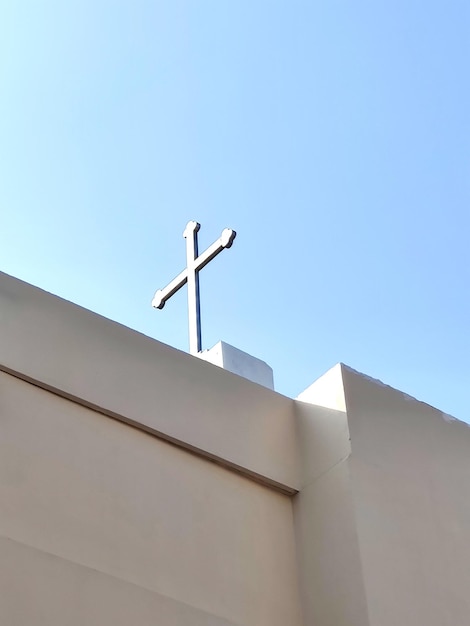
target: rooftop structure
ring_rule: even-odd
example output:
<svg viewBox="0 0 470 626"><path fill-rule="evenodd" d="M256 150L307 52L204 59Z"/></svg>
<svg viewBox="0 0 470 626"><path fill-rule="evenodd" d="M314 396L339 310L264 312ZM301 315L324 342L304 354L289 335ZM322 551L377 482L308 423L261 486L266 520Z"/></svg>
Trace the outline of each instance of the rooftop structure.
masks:
<svg viewBox="0 0 470 626"><path fill-rule="evenodd" d="M435 409L339 363L294 400L194 356L184 353L9 276L0 275L0 624L147 626L422 626L463 625L469 622L470 552L470 427Z"/></svg>

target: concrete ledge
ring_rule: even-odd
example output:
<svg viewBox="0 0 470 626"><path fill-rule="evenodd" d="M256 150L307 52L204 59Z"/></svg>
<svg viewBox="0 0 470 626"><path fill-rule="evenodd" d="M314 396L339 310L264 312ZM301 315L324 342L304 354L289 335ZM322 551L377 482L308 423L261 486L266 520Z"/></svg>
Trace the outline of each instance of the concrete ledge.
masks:
<svg viewBox="0 0 470 626"><path fill-rule="evenodd" d="M298 491L299 479L294 410L294 401L127 328L0 272L0 369L49 391L158 436L287 494Z"/></svg>

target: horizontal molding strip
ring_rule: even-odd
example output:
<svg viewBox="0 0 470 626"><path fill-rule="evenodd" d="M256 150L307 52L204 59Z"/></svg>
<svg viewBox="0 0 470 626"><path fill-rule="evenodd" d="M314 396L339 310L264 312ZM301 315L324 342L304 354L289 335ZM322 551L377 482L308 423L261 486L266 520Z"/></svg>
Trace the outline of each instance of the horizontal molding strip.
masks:
<svg viewBox="0 0 470 626"><path fill-rule="evenodd" d="M57 396L130 426L182 449L216 464L222 467L245 477L257 483L274 490L284 495L291 496L297 494L298 490L287 486L248 469L189 444L127 417L92 403L33 378L11 369L0 363L0 371Z"/></svg>

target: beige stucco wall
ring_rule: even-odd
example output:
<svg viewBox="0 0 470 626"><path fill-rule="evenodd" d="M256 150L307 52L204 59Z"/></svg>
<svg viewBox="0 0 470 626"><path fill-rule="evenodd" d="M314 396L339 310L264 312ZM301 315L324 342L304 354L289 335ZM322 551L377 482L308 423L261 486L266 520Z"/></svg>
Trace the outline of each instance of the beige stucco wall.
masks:
<svg viewBox="0 0 470 626"><path fill-rule="evenodd" d="M347 416L345 409L341 366L337 365L300 395L296 405L296 417L299 439L299 453L301 460L301 487L293 502L300 589L305 626L367 626L369 622L352 494L349 461L351 449Z"/></svg>
<svg viewBox="0 0 470 626"><path fill-rule="evenodd" d="M190 626L457 626L470 624L470 541L470 428L422 403L338 364L293 401L0 273L0 625L150 624Z"/></svg>
<svg viewBox="0 0 470 626"><path fill-rule="evenodd" d="M0 370L11 372L46 388L139 427L277 488L286 493L295 493L298 486L298 462L292 400L211 364L189 355L0 272Z"/></svg>
<svg viewBox="0 0 470 626"><path fill-rule="evenodd" d="M155 437L3 373L0 377L0 624L45 625L122 624L192 625L196 624L270 626L301 623L297 581L291 499Z"/></svg>
<svg viewBox="0 0 470 626"><path fill-rule="evenodd" d="M463 626L470 623L470 452L470 427L409 396L342 366L345 395L352 452L350 459L351 482L363 573L371 626Z"/></svg>
<svg viewBox="0 0 470 626"><path fill-rule="evenodd" d="M301 395L297 404L297 418L302 464L301 489L293 499L301 596L306 624L314 626L452 626L470 623L470 427L411 397L339 364L328 372Z"/></svg>

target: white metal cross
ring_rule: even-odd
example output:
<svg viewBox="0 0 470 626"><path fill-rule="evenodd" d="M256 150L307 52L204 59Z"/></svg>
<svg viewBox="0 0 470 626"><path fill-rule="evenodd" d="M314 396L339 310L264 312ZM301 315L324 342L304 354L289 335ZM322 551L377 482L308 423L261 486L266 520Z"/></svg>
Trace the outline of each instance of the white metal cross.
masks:
<svg viewBox="0 0 470 626"><path fill-rule="evenodd" d="M204 267L225 248L230 248L236 236L236 231L227 228L223 230L221 237L202 253L198 255L198 238L197 234L200 229L200 224L195 221L189 221L182 235L186 240L187 267L163 289L157 290L152 301L152 307L162 309L168 299L187 283L188 287L189 344L191 354L198 354L201 350L201 329L199 283L199 271Z"/></svg>

